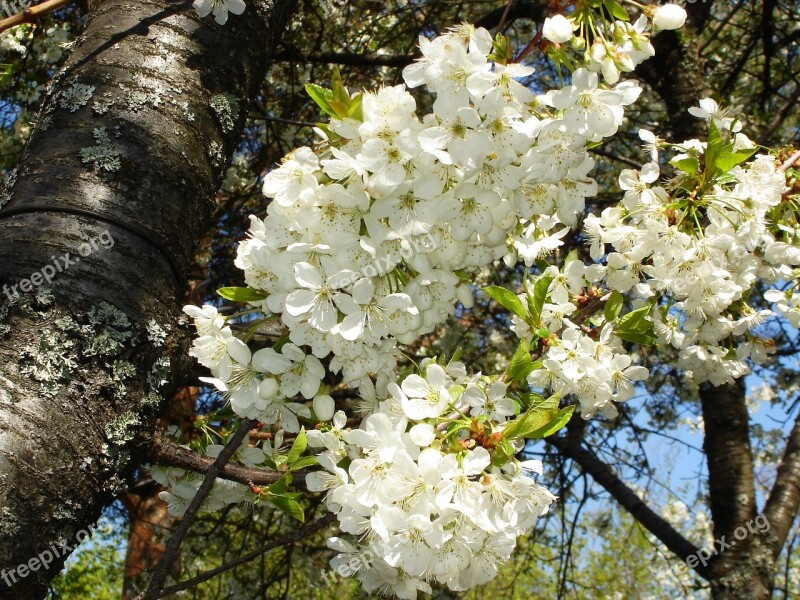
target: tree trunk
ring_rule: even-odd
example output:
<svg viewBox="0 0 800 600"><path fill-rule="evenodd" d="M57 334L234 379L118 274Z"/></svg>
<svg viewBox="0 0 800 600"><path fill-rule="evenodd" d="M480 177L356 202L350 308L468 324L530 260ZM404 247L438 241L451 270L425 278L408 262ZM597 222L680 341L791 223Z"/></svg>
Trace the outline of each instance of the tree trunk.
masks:
<svg viewBox="0 0 800 600"><path fill-rule="evenodd" d="M269 55L295 4L287 0L251 1L242 17L232 16L224 28L196 16L189 2L109 0L96 4L66 66L53 78L38 122L17 174L0 200L0 281L4 285L0 310L0 596L29 599L43 596L69 553L146 453L155 418L181 372L189 366L187 355L188 326L178 317L187 266L213 207L212 198L241 131L249 105L263 79Z"/></svg>

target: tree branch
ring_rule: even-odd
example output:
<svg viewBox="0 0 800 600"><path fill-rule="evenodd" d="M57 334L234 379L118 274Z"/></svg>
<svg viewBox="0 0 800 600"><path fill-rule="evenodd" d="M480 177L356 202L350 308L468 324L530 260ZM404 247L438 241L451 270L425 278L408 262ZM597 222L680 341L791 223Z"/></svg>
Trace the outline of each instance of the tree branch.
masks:
<svg viewBox="0 0 800 600"><path fill-rule="evenodd" d="M773 537L773 556L777 557L780 553L792 524L800 509L800 415L799 415L789 436L783 458L778 468L776 479L763 511L770 525L770 530Z"/></svg>
<svg viewBox="0 0 800 600"><path fill-rule="evenodd" d="M335 521L334 513L329 513L311 524L283 535L255 550L219 567L207 571L197 576L164 589L155 598L161 598L187 589L252 560L265 553L278 547L290 544L305 538L323 529Z"/></svg>
<svg viewBox="0 0 800 600"><path fill-rule="evenodd" d="M61 7L75 2L75 0L47 0L47 1L32 7L28 7L20 13L7 18L0 21L0 33L1 33L13 27L26 23L30 23L34 22L49 12L56 10Z"/></svg>
<svg viewBox="0 0 800 600"><path fill-rule="evenodd" d="M563 455L575 461L624 508L653 535L666 545L668 549L684 561L698 552L698 548L688 540L667 521L653 510L620 479L609 467L592 453L581 446L580 440L569 436L552 436L544 439ZM699 566L695 569L701 576L705 576L705 569Z"/></svg>
<svg viewBox="0 0 800 600"><path fill-rule="evenodd" d="M797 109L797 103L800 98L800 85L798 85L786 101L783 106L774 116L765 129L761 132L756 140L757 144L767 145L776 129L782 124L785 119Z"/></svg>
<svg viewBox="0 0 800 600"><path fill-rule="evenodd" d="M214 458L203 456L156 435L150 454L150 459L153 463L180 468L199 473L207 473L214 463ZM234 463L232 464L225 464L217 476L221 478L247 485L271 485L286 475L285 473L245 467ZM297 471L294 475L295 483L303 483L305 474Z"/></svg>
<svg viewBox="0 0 800 600"><path fill-rule="evenodd" d="M187 509L178 527L170 539L164 553L161 557L147 587L137 600L155 600L162 596L161 591L167 576L169 567L176 558L183 540L187 534L203 502L210 492L215 482L217 476L222 470L242 443L248 433L256 424L254 420L244 419L223 449L208 469L198 490Z"/></svg>

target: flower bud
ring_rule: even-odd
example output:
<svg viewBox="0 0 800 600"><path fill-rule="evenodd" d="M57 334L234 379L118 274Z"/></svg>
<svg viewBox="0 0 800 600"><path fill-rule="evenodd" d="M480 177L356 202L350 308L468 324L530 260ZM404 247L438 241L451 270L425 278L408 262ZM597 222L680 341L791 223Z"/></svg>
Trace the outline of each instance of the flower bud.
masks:
<svg viewBox="0 0 800 600"><path fill-rule="evenodd" d="M675 4L666 4L657 8L653 17L653 24L655 28L662 30L673 30L682 27L687 17L685 9Z"/></svg>
<svg viewBox="0 0 800 600"><path fill-rule="evenodd" d="M276 379L267 377L258 384L258 393L260 397L268 401L276 400L279 389L279 385Z"/></svg>
<svg viewBox="0 0 800 600"><path fill-rule="evenodd" d="M333 398L329 395L322 394L314 397L312 405L313 406L313 410L317 418L321 421L328 421L332 419L335 411L335 404Z"/></svg>
<svg viewBox="0 0 800 600"><path fill-rule="evenodd" d="M544 38L555 43L564 43L570 41L573 36L573 28L572 24L567 18L562 15L554 15L556 16L546 18L543 27L542 33Z"/></svg>

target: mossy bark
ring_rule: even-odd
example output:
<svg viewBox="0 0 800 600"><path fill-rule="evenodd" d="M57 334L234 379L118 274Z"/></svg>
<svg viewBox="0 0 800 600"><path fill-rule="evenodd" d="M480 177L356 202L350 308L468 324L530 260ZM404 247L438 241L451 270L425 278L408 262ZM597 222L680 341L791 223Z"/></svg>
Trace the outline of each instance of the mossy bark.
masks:
<svg viewBox="0 0 800 600"><path fill-rule="evenodd" d="M227 159L237 142L252 98L259 92L271 52L295 4L286 0L251 1L242 17L232 16L224 27L196 16L190 2L105 0L92 6L87 23L68 61L49 86L42 113L13 183L0 200L0 282L4 285L0 326L0 597L40 598L68 555L60 543L73 547L145 454L162 398L187 367L188 326L179 321L179 304L196 241L206 227ZM49 554L56 555L49 566L31 559ZM231 110L220 110L222 96Z"/></svg>

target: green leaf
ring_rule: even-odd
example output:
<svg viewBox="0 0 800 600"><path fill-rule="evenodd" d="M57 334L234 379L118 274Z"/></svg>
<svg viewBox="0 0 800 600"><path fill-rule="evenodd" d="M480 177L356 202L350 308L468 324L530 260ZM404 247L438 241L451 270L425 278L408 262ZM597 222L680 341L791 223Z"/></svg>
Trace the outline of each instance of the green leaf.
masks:
<svg viewBox="0 0 800 600"><path fill-rule="evenodd" d="M263 300L269 295L266 292L247 287L224 287L217 290L218 295L228 300L239 302L255 302Z"/></svg>
<svg viewBox="0 0 800 600"><path fill-rule="evenodd" d="M346 117L359 121L363 121L363 94L357 93L350 101L350 105Z"/></svg>
<svg viewBox="0 0 800 600"><path fill-rule="evenodd" d="M511 360L506 371L506 377L511 382L522 382L533 369L533 364L531 360L529 347L527 341L522 339Z"/></svg>
<svg viewBox="0 0 800 600"><path fill-rule="evenodd" d="M716 160L716 168L722 173L726 173L736 166L744 162L754 155L757 150L756 148L733 151L733 145L731 144L723 148Z"/></svg>
<svg viewBox="0 0 800 600"><path fill-rule="evenodd" d="M541 439L555 433L567 425L575 410L577 405L570 405L559 410L551 421L542 427L525 435L526 438L533 439Z"/></svg>
<svg viewBox="0 0 800 600"><path fill-rule="evenodd" d="M543 427L552 421L557 415L557 411L553 409L540 410L542 409L533 408L528 410L510 423L502 432L502 438L509 440L525 437L532 432L537 430Z"/></svg>
<svg viewBox="0 0 800 600"><path fill-rule="evenodd" d="M552 276L547 275L539 278L534 285L534 291L533 304L531 310L531 317L534 323L540 323L542 309L547 297L549 288L553 280Z"/></svg>
<svg viewBox="0 0 800 600"><path fill-rule="evenodd" d="M283 495L273 495L268 499L276 506L294 518L302 522L305 522L305 515L302 507L297 501L290 497Z"/></svg>
<svg viewBox="0 0 800 600"><path fill-rule="evenodd" d="M615 334L622 339L628 341L642 345L654 345L658 340L654 333L654 325L652 321L647 318L653 307L649 304L624 315L619 319Z"/></svg>
<svg viewBox="0 0 800 600"><path fill-rule="evenodd" d="M288 489L291 479L288 475L283 477L274 483L270 485L268 489L270 494L277 495L281 495L285 493Z"/></svg>
<svg viewBox="0 0 800 600"><path fill-rule="evenodd" d="M613 17L622 21L629 21L629 15L621 5L615 0L603 0L604 5L608 11Z"/></svg>
<svg viewBox="0 0 800 600"><path fill-rule="evenodd" d="M333 100L344 104L349 105L350 95L343 84L340 72L338 66L335 66L332 73L331 88Z"/></svg>
<svg viewBox="0 0 800 600"><path fill-rule="evenodd" d="M527 321L529 316L521 300L511 291L498 286L489 286L483 289L485 292L502 306L514 314Z"/></svg>
<svg viewBox="0 0 800 600"><path fill-rule="evenodd" d="M617 318L620 312L624 302L624 298L618 291L614 290L604 306L604 315L606 322L610 322Z"/></svg>
<svg viewBox="0 0 800 600"><path fill-rule="evenodd" d="M491 463L496 466L503 466L514 454L514 450L513 446L508 439L502 439L501 443L492 451Z"/></svg>
<svg viewBox="0 0 800 600"><path fill-rule="evenodd" d="M719 130L713 122L714 121L709 121L709 132L705 154L706 170L712 171L716 165L717 158L724 145L724 141L722 135Z"/></svg>
<svg viewBox="0 0 800 600"><path fill-rule="evenodd" d="M691 156L678 160L671 160L670 162L673 166L682 171L690 176L695 176L699 169L699 161L697 157Z"/></svg>
<svg viewBox="0 0 800 600"><path fill-rule="evenodd" d="M290 470L294 471L318 464L317 456L304 456L290 464Z"/></svg>
<svg viewBox="0 0 800 600"><path fill-rule="evenodd" d="M291 466L299 459L307 447L307 436L304 428L301 428L300 432L298 433L288 454L287 463Z"/></svg>
<svg viewBox="0 0 800 600"><path fill-rule="evenodd" d="M644 346L654 345L658 342L658 338L653 334L649 334L645 332L625 331L621 332L615 332L620 339Z"/></svg>
<svg viewBox="0 0 800 600"><path fill-rule="evenodd" d="M532 392L530 401L527 406L528 410L550 411L554 411L558 409L560 398L560 394L553 394L546 398L538 394L533 394Z"/></svg>
<svg viewBox="0 0 800 600"><path fill-rule="evenodd" d="M336 118L337 115L330 103L333 99L333 91L312 83L306 83L305 88L306 92L311 98L321 109L324 113Z"/></svg>

